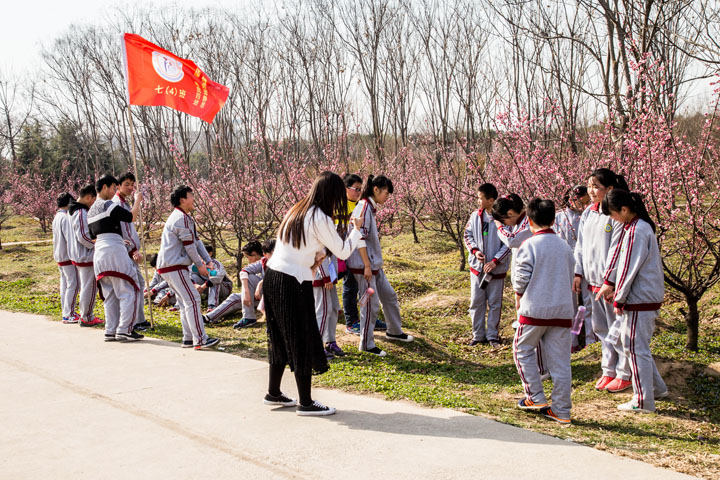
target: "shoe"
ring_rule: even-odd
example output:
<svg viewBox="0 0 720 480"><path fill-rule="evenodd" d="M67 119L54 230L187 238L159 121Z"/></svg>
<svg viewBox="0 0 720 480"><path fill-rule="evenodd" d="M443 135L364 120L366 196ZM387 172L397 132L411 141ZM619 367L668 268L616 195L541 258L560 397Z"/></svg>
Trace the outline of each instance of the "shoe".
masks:
<svg viewBox="0 0 720 480"><path fill-rule="evenodd" d="M105 342L113 342L117 340L115 334L105 334L104 339Z"/></svg>
<svg viewBox="0 0 720 480"><path fill-rule="evenodd" d="M268 393L264 398L263 403L267 405L279 406L288 407L296 406L297 402L295 399L288 397L281 393L279 396L273 396Z"/></svg>
<svg viewBox="0 0 720 480"><path fill-rule="evenodd" d="M137 341L143 339L144 335L140 334L134 330L130 333L116 333L115 337L117 341L124 342L128 342Z"/></svg>
<svg viewBox="0 0 720 480"><path fill-rule="evenodd" d="M360 335L360 326L359 322L355 322L346 327L346 331L347 333L356 335Z"/></svg>
<svg viewBox="0 0 720 480"><path fill-rule="evenodd" d="M518 408L525 410L532 410L536 411L549 406L547 403L534 403L531 399L527 398L522 398L518 403Z"/></svg>
<svg viewBox="0 0 720 480"><path fill-rule="evenodd" d="M387 333L387 331L385 335L388 340L395 340L408 343L413 341L414 337L405 333L397 334L398 335Z"/></svg>
<svg viewBox="0 0 720 480"><path fill-rule="evenodd" d="M169 308L168 309L169 312L174 312L178 311L178 307L173 306Z"/></svg>
<svg viewBox="0 0 720 480"><path fill-rule="evenodd" d="M152 326L151 325L148 321L144 321L135 325L134 328L135 329L139 331L144 331L150 328Z"/></svg>
<svg viewBox="0 0 720 480"><path fill-rule="evenodd" d="M65 324L75 324L79 322L79 318L74 316L66 317L62 317L62 323Z"/></svg>
<svg viewBox="0 0 720 480"><path fill-rule="evenodd" d="M235 329L239 329L251 326L257 323L257 319L249 319L243 318L232 326Z"/></svg>
<svg viewBox="0 0 720 480"><path fill-rule="evenodd" d="M211 307L209 306L206 311L206 314L208 314L212 312L216 307L214 306Z"/></svg>
<svg viewBox="0 0 720 480"><path fill-rule="evenodd" d="M183 340L181 344L181 348L193 348L194 344L193 345L193 340Z"/></svg>
<svg viewBox="0 0 720 480"><path fill-rule="evenodd" d="M194 346L195 351L196 350L202 350L215 348L220 342L220 340L216 338L212 338L208 337L204 344L199 344Z"/></svg>
<svg viewBox="0 0 720 480"><path fill-rule="evenodd" d="M386 331L387 329L387 324L383 321L378 318L376 321L374 330L377 331Z"/></svg>
<svg viewBox="0 0 720 480"><path fill-rule="evenodd" d="M571 348L571 353L576 353L582 350L584 347L580 345L576 345Z"/></svg>
<svg viewBox="0 0 720 480"><path fill-rule="evenodd" d="M204 314L202 315L201 315L203 323L206 324L206 325L211 323L211 322L207 316L208 315Z"/></svg>
<svg viewBox="0 0 720 480"><path fill-rule="evenodd" d="M628 389L632 387L631 381L623 380L619 378L616 378L608 384L606 388L607 392L616 393L621 392Z"/></svg>
<svg viewBox="0 0 720 480"><path fill-rule="evenodd" d="M335 357L335 356L333 352L331 351L326 347L325 346L324 351L327 360L334 359Z"/></svg>
<svg viewBox="0 0 720 480"><path fill-rule="evenodd" d="M547 373L542 373L540 379L541 377L541 381L544 381L550 378L550 376L551 376L549 372L545 372Z"/></svg>
<svg viewBox="0 0 720 480"><path fill-rule="evenodd" d="M101 319L97 317L95 317L91 320L86 322L81 320L78 324L82 327L92 327L97 325L101 325L105 323L104 320Z"/></svg>
<svg viewBox="0 0 720 480"><path fill-rule="evenodd" d="M567 425L571 424L571 419L564 419L559 417L555 415L550 407L544 407L539 410L539 413L547 418L548 418L562 424Z"/></svg>
<svg viewBox="0 0 720 480"><path fill-rule="evenodd" d="M477 340L473 339L467 344L470 346L475 346L483 344L488 344L489 342L485 339L481 340Z"/></svg>
<svg viewBox="0 0 720 480"><path fill-rule="evenodd" d="M502 347L502 343L498 340L489 340L489 345L494 349Z"/></svg>
<svg viewBox="0 0 720 480"><path fill-rule="evenodd" d="M628 402L617 406L617 410L639 413L654 413L654 411L640 408L632 400Z"/></svg>
<svg viewBox="0 0 720 480"><path fill-rule="evenodd" d="M661 399L669 397L669 392L668 390L665 390L665 391L654 395L654 398L657 399Z"/></svg>
<svg viewBox="0 0 720 480"><path fill-rule="evenodd" d="M377 347L367 350L360 350L362 351L376 355L380 357L384 357L388 354L384 351Z"/></svg>
<svg viewBox="0 0 720 480"><path fill-rule="evenodd" d="M346 355L346 353L338 346L336 342L329 342L326 346L326 350L328 350L332 352L336 357L342 357Z"/></svg>
<svg viewBox="0 0 720 480"><path fill-rule="evenodd" d="M606 389L608 384L615 379L615 377L603 376L596 382L595 387L596 390L601 391Z"/></svg>
<svg viewBox="0 0 720 480"><path fill-rule="evenodd" d="M331 415L336 413L336 409L332 407L325 406L316 401L314 401L310 406L297 405L296 414L300 416L324 416Z"/></svg>

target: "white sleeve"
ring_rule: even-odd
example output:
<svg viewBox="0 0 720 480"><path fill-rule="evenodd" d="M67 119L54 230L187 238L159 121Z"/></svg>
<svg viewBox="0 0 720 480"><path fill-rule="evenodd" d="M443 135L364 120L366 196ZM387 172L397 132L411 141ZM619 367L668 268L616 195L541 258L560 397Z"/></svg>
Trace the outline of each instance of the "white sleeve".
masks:
<svg viewBox="0 0 720 480"><path fill-rule="evenodd" d="M315 219L314 225L317 238L320 243L326 247L337 257L342 260L347 259L358 246L361 236L361 232L357 230L352 231L344 241L337 232L335 224L331 218L323 214L318 214Z"/></svg>

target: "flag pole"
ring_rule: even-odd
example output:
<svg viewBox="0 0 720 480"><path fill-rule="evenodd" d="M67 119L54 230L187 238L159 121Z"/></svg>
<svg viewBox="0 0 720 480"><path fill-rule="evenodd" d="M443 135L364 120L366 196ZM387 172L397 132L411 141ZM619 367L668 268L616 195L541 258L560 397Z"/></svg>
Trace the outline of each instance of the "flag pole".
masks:
<svg viewBox="0 0 720 480"><path fill-rule="evenodd" d="M144 227L142 202L140 202L139 214L140 232L141 250L143 262L143 266L146 288L149 294L149 281L146 257ZM133 119L131 109L131 105L128 101L127 107L131 142L131 147L133 162L133 167L138 183L138 189L139 187L139 171L137 165ZM152 300L148 294L148 307L150 318L151 329L154 329L154 321L152 304L153 304ZM144 298L144 292L141 293Z"/></svg>

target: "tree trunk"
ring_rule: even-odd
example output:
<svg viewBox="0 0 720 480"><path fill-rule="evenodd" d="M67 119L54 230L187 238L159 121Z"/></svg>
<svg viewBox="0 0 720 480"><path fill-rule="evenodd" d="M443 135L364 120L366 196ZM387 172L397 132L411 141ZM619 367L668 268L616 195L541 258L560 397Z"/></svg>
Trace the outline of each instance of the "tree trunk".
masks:
<svg viewBox="0 0 720 480"><path fill-rule="evenodd" d="M459 249L460 257L460 266L459 270L461 271L465 271L466 261L466 250L462 242L458 242L457 245Z"/></svg>
<svg viewBox="0 0 720 480"><path fill-rule="evenodd" d="M687 330L687 334L686 349L694 352L698 351L699 325L698 298L690 295L686 295L686 301L689 309L685 315L685 319Z"/></svg>
<svg viewBox="0 0 720 480"><path fill-rule="evenodd" d="M416 223L416 219L412 217L411 226L413 236L413 240L415 244L419 244L420 242L417 234Z"/></svg>

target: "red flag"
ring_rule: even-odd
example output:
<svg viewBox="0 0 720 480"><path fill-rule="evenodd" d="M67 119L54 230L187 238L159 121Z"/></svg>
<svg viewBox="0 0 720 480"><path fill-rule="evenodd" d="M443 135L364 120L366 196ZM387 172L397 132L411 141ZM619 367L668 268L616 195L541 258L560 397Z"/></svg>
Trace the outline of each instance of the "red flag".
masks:
<svg viewBox="0 0 720 480"><path fill-rule="evenodd" d="M167 106L200 118L210 124L229 96L229 88L213 81L192 61L181 58L134 34L125 33L123 41L123 55L129 103L134 105L155 106Z"/></svg>

